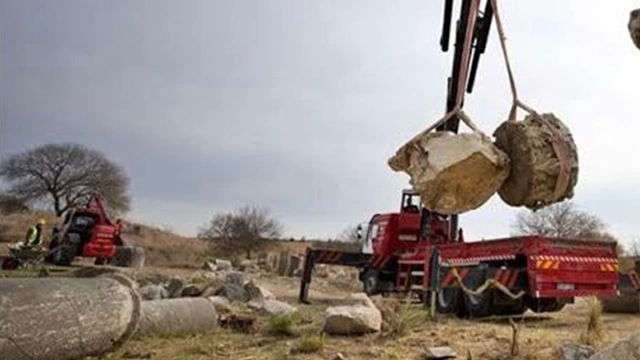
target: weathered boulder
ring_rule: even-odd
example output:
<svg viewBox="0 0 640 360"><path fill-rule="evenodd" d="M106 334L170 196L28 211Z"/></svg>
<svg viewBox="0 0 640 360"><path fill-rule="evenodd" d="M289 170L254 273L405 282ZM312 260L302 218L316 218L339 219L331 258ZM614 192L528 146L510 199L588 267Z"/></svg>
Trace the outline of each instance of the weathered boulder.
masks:
<svg viewBox="0 0 640 360"><path fill-rule="evenodd" d="M159 285L149 284L151 285L146 285L139 288L138 291L143 300L156 300L165 299L169 298L169 294L165 288Z"/></svg>
<svg viewBox="0 0 640 360"><path fill-rule="evenodd" d="M447 346L442 346L438 347L430 347L424 350L422 358L426 360L436 360L453 359L457 357L456 352L451 348Z"/></svg>
<svg viewBox="0 0 640 360"><path fill-rule="evenodd" d="M275 300L275 295L267 289L261 286L256 284L252 280L243 287L248 297L250 302L259 304L264 302L266 300Z"/></svg>
<svg viewBox="0 0 640 360"><path fill-rule="evenodd" d="M424 206L432 211L443 214L457 214L477 208L488 200L501 186L509 174L509 158L486 137L476 133L455 134L448 132L431 132L422 135L414 141L400 148L388 163L393 170L406 172L414 189L420 193Z"/></svg>
<svg viewBox="0 0 640 360"><path fill-rule="evenodd" d="M499 195L506 204L513 206L523 206L533 209L537 209L556 202L573 197L573 191L578 179L578 158L576 145L568 128L557 118L551 113L541 114L545 122L532 115L527 115L523 121L507 121L501 124L495 131L496 145L508 155L511 162L511 172L502 186L499 190ZM563 178L561 169L561 158L566 160L567 172Z"/></svg>
<svg viewBox="0 0 640 360"><path fill-rule="evenodd" d="M263 315L283 315L292 313L297 311L296 308L284 302L272 299L268 299L261 302L262 303L250 302L249 306L253 308Z"/></svg>
<svg viewBox="0 0 640 360"><path fill-rule="evenodd" d="M355 302L355 305L351 305L330 307L325 311L323 331L329 334L342 335L358 335L367 333L380 331L382 323L382 319L381 312L365 294L354 294L350 296L349 300Z"/></svg>
<svg viewBox="0 0 640 360"><path fill-rule="evenodd" d="M249 297L247 293L243 287L235 284L227 283L220 289L216 295L220 296L224 296L232 302L245 302L249 301Z"/></svg>
<svg viewBox="0 0 640 360"><path fill-rule="evenodd" d="M238 271L230 271L225 277L225 282L228 284L234 285L242 287L245 285L245 280L244 275L242 272Z"/></svg>
<svg viewBox="0 0 640 360"><path fill-rule="evenodd" d="M631 36L632 40L637 48L640 49L640 8L635 10L631 11L628 25L628 29Z"/></svg>
<svg viewBox="0 0 640 360"><path fill-rule="evenodd" d="M208 270L213 271L220 271L231 270L232 268L232 264L230 261L221 259L215 259L212 261L206 261L203 267Z"/></svg>
<svg viewBox="0 0 640 360"><path fill-rule="evenodd" d="M183 289L187 286L187 282L183 279L179 277L174 277L169 280L169 281L166 287L166 289L168 293L169 298L176 298L181 296L182 294Z"/></svg>
<svg viewBox="0 0 640 360"><path fill-rule="evenodd" d="M603 350L588 358L588 360L640 360L640 334L637 334L627 339L619 342Z"/></svg>
<svg viewBox="0 0 640 360"><path fill-rule="evenodd" d="M559 348L558 355L559 360L586 360L596 352L595 348L591 346L580 344L564 344Z"/></svg>
<svg viewBox="0 0 640 360"><path fill-rule="evenodd" d="M190 284L183 288L181 294L182 297L197 297L202 295L204 290L202 286L197 284Z"/></svg>
<svg viewBox="0 0 640 360"><path fill-rule="evenodd" d="M213 278L202 286L203 290L200 296L205 297L209 297L214 296L220 292L224 285L224 283L222 279L218 278Z"/></svg>

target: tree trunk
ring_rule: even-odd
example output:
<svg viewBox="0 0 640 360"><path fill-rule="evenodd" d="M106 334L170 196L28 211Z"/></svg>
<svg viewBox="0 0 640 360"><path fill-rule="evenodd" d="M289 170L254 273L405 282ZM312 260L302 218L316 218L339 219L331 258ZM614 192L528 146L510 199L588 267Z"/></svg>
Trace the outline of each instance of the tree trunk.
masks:
<svg viewBox="0 0 640 360"><path fill-rule="evenodd" d="M136 330L140 319L141 301L130 280L121 276L103 277L86 279L68 278L42 278L0 279L0 357L4 360L68 360L79 359L89 356L99 356L113 350L129 339Z"/></svg>
<svg viewBox="0 0 640 360"><path fill-rule="evenodd" d="M60 198L54 193L52 193L52 195L54 202L54 210L56 214L56 216L60 217L62 215L63 211L63 209L61 209Z"/></svg>

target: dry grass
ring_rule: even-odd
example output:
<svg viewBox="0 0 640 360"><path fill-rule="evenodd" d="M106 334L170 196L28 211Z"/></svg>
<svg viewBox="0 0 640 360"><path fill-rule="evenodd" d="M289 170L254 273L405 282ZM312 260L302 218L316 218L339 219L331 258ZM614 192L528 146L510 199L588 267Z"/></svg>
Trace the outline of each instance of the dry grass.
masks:
<svg viewBox="0 0 640 360"><path fill-rule="evenodd" d="M269 335L276 336L295 336L296 334L295 328L296 322L296 318L294 314L285 314L281 315L273 315L268 318L267 319L264 326L264 332Z"/></svg>
<svg viewBox="0 0 640 360"><path fill-rule="evenodd" d="M408 300L403 301L396 301L394 308L387 320L392 333L398 336L405 336L417 329L427 321L429 320L428 313L423 308L422 304L413 304Z"/></svg>
<svg viewBox="0 0 640 360"><path fill-rule="evenodd" d="M145 264L149 266L164 267L173 267L194 268L201 267L204 261L205 255L208 249L208 244L200 239L183 237L179 235L167 231L152 227L138 224L130 224L124 230L124 237L126 241L134 245L144 247L146 258Z"/></svg>
<svg viewBox="0 0 640 360"><path fill-rule="evenodd" d="M580 342L587 345L593 346L597 346L603 339L604 334L602 316L602 306L600 302L597 298L590 298L586 301L588 308L587 330L580 334Z"/></svg>
<svg viewBox="0 0 640 360"><path fill-rule="evenodd" d="M293 353L298 353L307 354L316 353L322 350L324 346L324 339L321 335L313 334L311 335L307 335L302 337L297 341L292 350Z"/></svg>

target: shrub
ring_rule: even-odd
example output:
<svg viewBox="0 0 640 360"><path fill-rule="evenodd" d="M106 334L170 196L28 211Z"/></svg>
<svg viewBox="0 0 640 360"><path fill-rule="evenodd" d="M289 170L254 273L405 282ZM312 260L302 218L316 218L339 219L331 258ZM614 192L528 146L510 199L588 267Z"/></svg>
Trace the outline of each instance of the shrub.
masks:
<svg viewBox="0 0 640 360"><path fill-rule="evenodd" d="M315 335L308 335L303 337L298 340L293 349L293 353L300 353L307 354L314 353L318 352L322 350L324 345L324 339L322 336L314 334Z"/></svg>
<svg viewBox="0 0 640 360"><path fill-rule="evenodd" d="M270 335L281 336L291 336L295 335L295 328L294 330L295 320L293 314L285 314L281 315L274 315L269 317L266 322L264 329L266 333Z"/></svg>
<svg viewBox="0 0 640 360"><path fill-rule="evenodd" d="M595 346L597 342L601 341L603 337L603 325L601 317L602 311L602 306L599 300L595 298L591 298L587 300L589 311L586 331L580 335L580 342L587 345Z"/></svg>
<svg viewBox="0 0 640 360"><path fill-rule="evenodd" d="M418 305L412 305L410 301L397 303L388 321L391 332L399 336L404 336L419 327L422 323L426 321L428 317L426 312Z"/></svg>

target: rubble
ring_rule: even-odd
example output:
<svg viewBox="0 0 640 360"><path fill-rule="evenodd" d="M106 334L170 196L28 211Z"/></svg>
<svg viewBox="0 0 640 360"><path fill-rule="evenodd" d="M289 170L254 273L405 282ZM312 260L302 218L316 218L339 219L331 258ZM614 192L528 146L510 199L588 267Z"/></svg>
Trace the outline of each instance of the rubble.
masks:
<svg viewBox="0 0 640 360"><path fill-rule="evenodd" d="M176 298L182 296L183 289L187 286L187 282L183 279L179 277L172 277L169 281L166 287L166 289L168 293L168 297L171 298Z"/></svg>
<svg viewBox="0 0 640 360"><path fill-rule="evenodd" d="M367 297L368 302L364 300L361 295L357 295L354 299L361 303L353 305L349 305L330 307L326 309L324 317L324 323L323 332L334 335L360 335L368 333L381 331L382 319L381 313Z"/></svg>
<svg viewBox="0 0 640 360"><path fill-rule="evenodd" d="M275 300L275 296L268 290L263 287L256 284L252 281L250 281L243 287L249 299L249 302L254 303L260 304L267 300Z"/></svg>
<svg viewBox="0 0 640 360"><path fill-rule="evenodd" d="M512 206L523 206L533 209L537 209L556 202L573 197L573 191L578 179L578 160L577 149L569 129L557 118L551 113L541 115L545 122L532 115L527 115L523 121L506 121L495 130L496 145L508 155L511 161L511 171L508 177L498 192L504 202ZM561 172L560 160L563 156L566 160L568 170L564 184ZM559 156L558 151L566 154Z"/></svg>
<svg viewBox="0 0 640 360"><path fill-rule="evenodd" d="M586 360L596 352L595 348L591 346L580 344L565 344L560 347L558 354L558 360Z"/></svg>
<svg viewBox="0 0 640 360"><path fill-rule="evenodd" d="M219 314L229 314L234 312L234 309L228 299L224 297L220 296L212 296L206 298L210 301L211 301L214 306L216 310Z"/></svg>
<svg viewBox="0 0 640 360"><path fill-rule="evenodd" d="M218 321L218 316L214 304L206 298L179 298L177 299L172 299L148 301L143 302L140 322L137 334L143 336L155 335L166 336L180 334L190 334L212 330L217 327Z"/></svg>
<svg viewBox="0 0 640 360"><path fill-rule="evenodd" d="M635 10L631 11L628 25L628 29L633 42L638 49L640 49L640 8Z"/></svg>
<svg viewBox="0 0 640 360"><path fill-rule="evenodd" d="M100 356L117 348L129 339L135 331L141 315L141 298L132 286L133 282L121 275L90 278L38 278L0 279L0 346L2 350L0 357L4 360L48 360L52 359L65 360L81 359L90 356ZM92 306L79 306L79 304L89 304Z"/></svg>
<svg viewBox="0 0 640 360"><path fill-rule="evenodd" d="M249 306L255 309L260 313L264 315L284 315L296 312L298 309L284 302L273 299L268 299L258 303L250 302Z"/></svg>
<svg viewBox="0 0 640 360"><path fill-rule="evenodd" d="M402 147L388 162L389 166L396 171L404 171L411 177L410 182L415 190L419 192L425 207L432 211L443 214L459 214L476 208L483 204L499 189L509 174L509 158L491 142L488 138L476 133L453 134L448 132L432 132L421 135L416 141Z"/></svg>
<svg viewBox="0 0 640 360"><path fill-rule="evenodd" d="M139 288L138 290L143 300L156 300L165 299L169 298L169 294L167 290L163 287L159 285L150 284Z"/></svg>

